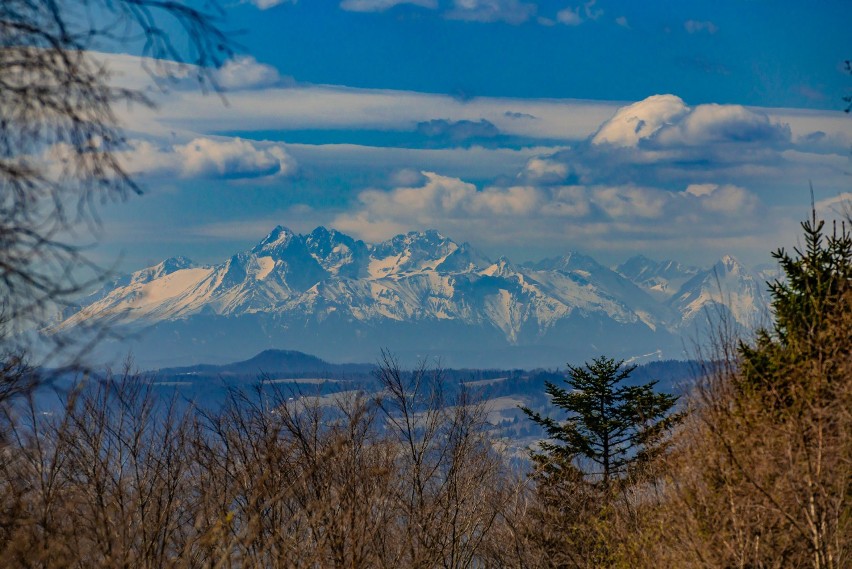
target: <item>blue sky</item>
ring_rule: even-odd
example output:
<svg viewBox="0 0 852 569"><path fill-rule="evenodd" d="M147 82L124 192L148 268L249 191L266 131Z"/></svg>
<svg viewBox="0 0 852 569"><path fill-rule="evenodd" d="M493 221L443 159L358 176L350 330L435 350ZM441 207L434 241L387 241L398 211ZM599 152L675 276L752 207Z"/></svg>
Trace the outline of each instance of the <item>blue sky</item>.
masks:
<svg viewBox="0 0 852 569"><path fill-rule="evenodd" d="M105 55L122 84L150 90L160 109L121 109L130 145L125 162L146 189L145 195L104 209L104 236L96 254L106 262L120 254L122 269L134 269L180 253L200 262L215 262L254 243L279 223L304 232L322 223L372 242L404 231L434 228L459 241L468 241L488 254L523 261L579 249L612 264L635 254L706 264L727 253L750 263L768 262L770 249L795 244L797 223L807 212L811 182L820 211L835 217L852 191L852 118L843 113L843 96L852 93L852 76L844 70L844 60L852 57L849 2L663 2L475 0L389 0L297 1L256 0L224 5L223 24L235 34L240 52L217 73L227 99L199 94L190 84L155 90L133 54Z"/></svg>
<svg viewBox="0 0 852 569"><path fill-rule="evenodd" d="M852 11L847 3L835 0L816 3L780 1L664 1L530 2L503 0L410 3L368 0L338 4L334 2L285 2L261 12L248 3L233 9L234 29L246 30L238 39L253 56L302 81L453 94L462 97L486 96L574 98L634 101L658 92L675 93L694 104L707 102L836 109L836 94L849 86L838 69L844 60L843 48L850 44L844 23ZM476 6L465 10L455 6Z"/></svg>

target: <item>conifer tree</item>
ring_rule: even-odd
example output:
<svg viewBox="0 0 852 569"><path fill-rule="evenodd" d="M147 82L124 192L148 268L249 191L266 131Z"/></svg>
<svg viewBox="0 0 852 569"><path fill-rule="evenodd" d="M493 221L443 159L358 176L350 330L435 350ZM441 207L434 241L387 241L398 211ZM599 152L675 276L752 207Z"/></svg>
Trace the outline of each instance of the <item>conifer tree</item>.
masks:
<svg viewBox="0 0 852 569"><path fill-rule="evenodd" d="M790 405L791 391L802 374L791 372L791 368L804 362L813 362L822 367L819 373L830 384L837 375L835 367L847 360L852 350L852 330L848 316L852 308L852 236L844 224L839 228L835 225L830 235L825 232L825 221L817 219L816 212L812 211L811 219L802 222L804 246L793 250L792 255L782 248L772 254L778 260L783 277L769 284L775 323L772 328L758 331L754 346L742 341L739 346L742 374L739 389L749 391L761 391L772 390L776 398L775 405Z"/></svg>
<svg viewBox="0 0 852 569"><path fill-rule="evenodd" d="M568 366L567 388L560 387L550 382L546 382L546 391L554 405L565 411L568 417L562 422L527 408L522 409L534 422L543 427L550 440L540 443L541 453L533 454L533 459L547 470L559 469L564 474L574 478L578 473L608 491L613 481L626 475L635 467L646 462L665 448L665 433L680 420L680 415L672 412L677 396L655 392L656 381L637 386L623 384L637 366L602 356L581 367ZM589 464L590 469L585 469L583 463Z"/></svg>

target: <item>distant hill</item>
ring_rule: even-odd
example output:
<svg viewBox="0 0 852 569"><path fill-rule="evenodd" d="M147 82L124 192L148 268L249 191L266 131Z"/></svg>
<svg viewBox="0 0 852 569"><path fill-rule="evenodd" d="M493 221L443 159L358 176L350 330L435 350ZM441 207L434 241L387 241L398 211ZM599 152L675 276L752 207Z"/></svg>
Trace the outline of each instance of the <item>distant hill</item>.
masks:
<svg viewBox="0 0 852 569"><path fill-rule="evenodd" d="M184 367L165 368L155 371L154 375L159 378L172 378L184 376L257 379L263 376L276 377L284 374L294 377L300 377L306 374L317 375L338 376L350 374L359 375L369 374L376 366L369 364L332 364L312 355L292 350L267 349L247 360L222 365L202 364Z"/></svg>

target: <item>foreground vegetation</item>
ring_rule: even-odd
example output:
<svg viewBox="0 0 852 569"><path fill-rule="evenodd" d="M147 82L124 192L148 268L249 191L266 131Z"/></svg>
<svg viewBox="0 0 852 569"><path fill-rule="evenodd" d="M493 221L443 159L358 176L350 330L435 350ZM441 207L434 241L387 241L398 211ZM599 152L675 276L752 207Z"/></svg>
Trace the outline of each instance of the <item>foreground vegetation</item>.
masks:
<svg viewBox="0 0 852 569"><path fill-rule="evenodd" d="M786 278L772 286L775 323L748 342L729 337L722 323L694 389L670 415L674 399L635 387L636 401L612 406L635 447L606 448L616 462L604 461L593 443L584 463L582 445L604 432L531 414L555 439L536 450L530 473L515 472L488 433L485 407L463 391L445 391L441 372L424 368L404 373L392 357L385 356L377 374L383 388L379 397L356 392L295 400L285 391L232 392L223 408L211 412L158 400L149 382L126 371L102 381L83 382L67 396L63 412L42 413L29 388L34 376L20 361L9 361L3 370L4 436L0 474L0 563L10 567L709 567L840 569L852 565L852 486L852 333L852 239L843 227L828 234L815 218L805 224L805 249L776 253ZM586 368L571 367L576 389L599 378L609 394L625 372L603 357ZM563 409L581 412L588 428L595 411L566 390L554 389ZM589 467L606 463L605 473ZM642 400L653 413L642 414Z"/></svg>

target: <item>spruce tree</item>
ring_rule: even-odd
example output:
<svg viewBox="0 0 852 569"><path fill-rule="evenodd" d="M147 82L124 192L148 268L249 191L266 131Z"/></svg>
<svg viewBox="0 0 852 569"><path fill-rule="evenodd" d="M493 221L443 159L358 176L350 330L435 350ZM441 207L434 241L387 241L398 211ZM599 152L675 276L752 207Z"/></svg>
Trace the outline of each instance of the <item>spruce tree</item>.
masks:
<svg viewBox="0 0 852 569"><path fill-rule="evenodd" d="M847 361L852 351L852 330L849 315L852 310L852 235L843 223L839 229L836 224L829 235L825 230L825 223L812 211L811 219L801 223L805 246L793 250L792 256L782 248L773 253L784 276L769 284L774 320L773 328L759 330L753 345L742 341L739 345L741 376L737 388L748 393L771 392L774 409L792 404L793 392L800 388L802 373L792 371L806 361L820 366L819 375L824 378L823 385L810 387L829 387L838 375L836 367Z"/></svg>
<svg viewBox="0 0 852 569"><path fill-rule="evenodd" d="M678 397L655 392L656 381L637 386L624 384L636 366L602 356L581 367L568 366L567 389L546 381L546 391L553 403L568 415L562 422L524 407L523 411L536 423L544 429L549 439L540 443L541 452L533 455L535 461L554 476L561 474L573 477L579 474L607 491L615 479L619 479L663 450L666 432L682 418L672 411Z"/></svg>

